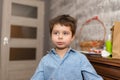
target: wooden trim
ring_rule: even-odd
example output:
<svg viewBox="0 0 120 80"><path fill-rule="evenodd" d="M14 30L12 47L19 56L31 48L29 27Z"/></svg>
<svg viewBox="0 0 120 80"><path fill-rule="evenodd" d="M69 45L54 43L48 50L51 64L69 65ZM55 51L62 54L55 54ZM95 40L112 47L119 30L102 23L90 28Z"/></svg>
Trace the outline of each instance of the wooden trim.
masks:
<svg viewBox="0 0 120 80"><path fill-rule="evenodd" d="M104 79L105 80L119 80L120 78L120 59L105 58L99 57L101 56L90 55L86 55L89 60L92 64L96 70L98 74L100 74Z"/></svg>

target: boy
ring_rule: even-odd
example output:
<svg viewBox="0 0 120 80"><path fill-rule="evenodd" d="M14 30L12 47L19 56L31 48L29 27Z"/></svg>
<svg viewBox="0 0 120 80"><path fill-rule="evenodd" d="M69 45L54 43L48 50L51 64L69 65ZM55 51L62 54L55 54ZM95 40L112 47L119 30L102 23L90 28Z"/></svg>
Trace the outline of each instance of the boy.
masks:
<svg viewBox="0 0 120 80"><path fill-rule="evenodd" d="M54 47L47 55L42 58L35 73L31 79L32 80L84 80L103 80L96 72L85 56L77 51L71 48L70 45L74 39L75 38L76 26L76 20L70 16L68 15L61 15L51 20L50 25L50 33L51 39L54 45Z"/></svg>

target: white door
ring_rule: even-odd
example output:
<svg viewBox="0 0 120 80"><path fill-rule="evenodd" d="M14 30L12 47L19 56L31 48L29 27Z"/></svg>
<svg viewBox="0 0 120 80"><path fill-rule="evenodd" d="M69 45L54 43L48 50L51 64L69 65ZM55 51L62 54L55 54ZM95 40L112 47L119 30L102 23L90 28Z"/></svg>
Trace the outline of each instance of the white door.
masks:
<svg viewBox="0 0 120 80"><path fill-rule="evenodd" d="M31 77L34 72L37 65L43 54L43 44L44 38L43 34L44 22L44 3L43 1L33 0L3 0L3 14L2 18L3 18L2 30L2 34L1 55L1 78L0 80L30 80Z"/></svg>

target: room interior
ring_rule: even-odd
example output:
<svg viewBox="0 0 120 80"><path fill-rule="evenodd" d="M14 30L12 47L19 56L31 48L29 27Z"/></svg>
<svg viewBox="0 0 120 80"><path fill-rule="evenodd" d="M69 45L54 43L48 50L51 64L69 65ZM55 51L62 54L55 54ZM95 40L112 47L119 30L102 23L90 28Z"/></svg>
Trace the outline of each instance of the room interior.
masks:
<svg viewBox="0 0 120 80"><path fill-rule="evenodd" d="M120 10L119 12L120 6L120 1L118 0L66 0L0 0L0 53L0 80L29 80L33 74L39 62L43 56L47 54L47 50L48 52L52 47L52 45L50 41L49 30L49 20L53 18L58 15L64 14L68 14L76 18L77 20L77 25L76 38L74 42L73 42L71 46L75 49L77 50L81 50L79 43L79 40L82 38L78 35L80 34L80 30L84 23L88 20L97 16L99 20L94 19L92 24L92 19L90 25L86 25L85 30L86 28L86 32L81 33L81 34L90 38L91 40L102 39L107 40L108 35L111 33L111 29L113 26L115 21L120 21ZM104 79L105 80L119 80L120 78L120 57L119 59L113 58L112 57L108 58L101 57L101 55L99 54L85 54L93 65L96 70ZM94 23L94 20L98 21ZM105 29L103 27L104 25ZM102 21L102 26L101 24Z"/></svg>

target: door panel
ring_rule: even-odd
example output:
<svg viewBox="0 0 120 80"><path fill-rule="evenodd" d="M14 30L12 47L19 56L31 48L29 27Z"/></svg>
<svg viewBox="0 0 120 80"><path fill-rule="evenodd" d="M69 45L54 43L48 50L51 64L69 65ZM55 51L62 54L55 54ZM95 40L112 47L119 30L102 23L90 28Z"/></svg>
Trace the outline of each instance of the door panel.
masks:
<svg viewBox="0 0 120 80"><path fill-rule="evenodd" d="M43 44L44 38L43 34L44 14L44 4L42 1L32 0L4 0L4 9L3 13L4 18L3 22L2 37L4 45L3 43L2 46L2 61L2 75L1 80L29 80L32 76L39 61L43 55Z"/></svg>
<svg viewBox="0 0 120 80"><path fill-rule="evenodd" d="M36 39L37 37L36 38L37 34L37 27L31 27L25 26L11 25L11 30L10 37L13 38L20 38L27 39L25 38L32 39Z"/></svg>

